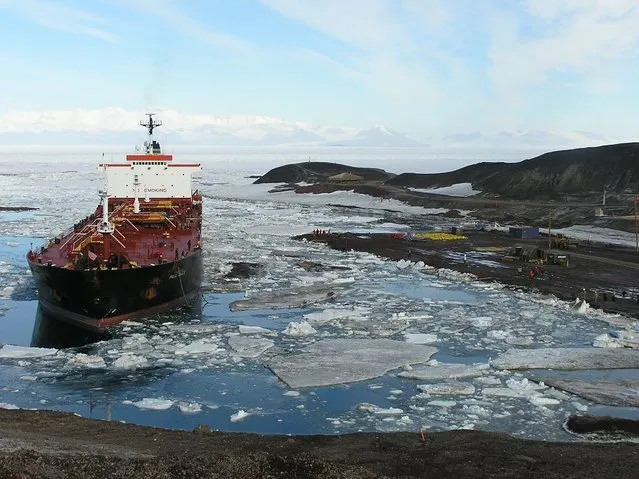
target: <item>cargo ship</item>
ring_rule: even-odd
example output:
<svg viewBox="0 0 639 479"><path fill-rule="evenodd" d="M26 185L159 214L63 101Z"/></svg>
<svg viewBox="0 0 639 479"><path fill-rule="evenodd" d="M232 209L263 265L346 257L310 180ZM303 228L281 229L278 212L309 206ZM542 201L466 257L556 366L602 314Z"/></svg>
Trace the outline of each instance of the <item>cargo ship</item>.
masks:
<svg viewBox="0 0 639 479"><path fill-rule="evenodd" d="M193 188L192 175L202 169L200 164L174 162L172 155L162 153L159 142L154 139L154 130L163 124L149 112L148 119L139 123L149 132L143 150L126 156L126 161L118 163L102 163L97 167L104 172L105 185L99 192L101 201L94 212L39 248L28 251L27 260L37 286L40 304L45 313L89 330L100 332L125 320L145 318L190 303L199 293L202 276L202 195Z"/></svg>

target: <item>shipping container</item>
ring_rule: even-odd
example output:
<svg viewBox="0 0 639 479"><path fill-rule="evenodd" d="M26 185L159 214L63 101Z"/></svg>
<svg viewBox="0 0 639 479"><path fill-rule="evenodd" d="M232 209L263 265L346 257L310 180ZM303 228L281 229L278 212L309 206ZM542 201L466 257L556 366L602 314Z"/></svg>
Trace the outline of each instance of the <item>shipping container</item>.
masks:
<svg viewBox="0 0 639 479"><path fill-rule="evenodd" d="M539 237L539 227L509 227L509 237L521 239L534 239Z"/></svg>

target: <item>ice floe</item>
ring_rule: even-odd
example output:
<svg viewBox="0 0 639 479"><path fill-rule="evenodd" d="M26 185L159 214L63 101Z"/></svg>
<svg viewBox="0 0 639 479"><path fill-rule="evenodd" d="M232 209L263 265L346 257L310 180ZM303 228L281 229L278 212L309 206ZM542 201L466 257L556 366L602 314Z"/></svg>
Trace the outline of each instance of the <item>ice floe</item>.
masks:
<svg viewBox="0 0 639 479"><path fill-rule="evenodd" d="M593 342L593 347L610 348L626 348L639 349L639 334L633 331L625 331L617 331L610 333L604 333L596 337Z"/></svg>
<svg viewBox="0 0 639 479"><path fill-rule="evenodd" d="M274 357L268 363L268 367L284 382L291 388L322 386L372 379L407 364L426 362L437 352L436 347L417 345L386 339L326 339L312 344L302 349L299 354L294 354Z"/></svg>
<svg viewBox="0 0 639 479"><path fill-rule="evenodd" d="M394 416L404 414L403 410L399 408L383 408L373 404L369 403L359 403L356 408L357 410L373 414L380 416Z"/></svg>
<svg viewBox="0 0 639 479"><path fill-rule="evenodd" d="M417 385L417 388L424 393L431 395L473 395L475 392L475 388L472 384L454 381L450 381L445 383L425 384Z"/></svg>
<svg viewBox="0 0 639 479"><path fill-rule="evenodd" d="M406 342L416 344L431 344L437 342L438 338L436 334L428 333L405 333L404 335Z"/></svg>
<svg viewBox="0 0 639 479"><path fill-rule="evenodd" d="M29 347L5 344L0 348L0 358L10 359L11 358L38 358L55 355L58 353L58 349L49 348Z"/></svg>
<svg viewBox="0 0 639 479"><path fill-rule="evenodd" d="M143 398L142 400L133 402L134 401L123 401L124 404L131 404L141 409L154 410L167 410L171 408L176 401L162 398Z"/></svg>
<svg viewBox="0 0 639 479"><path fill-rule="evenodd" d="M212 342L208 338L203 338L194 341L188 344L178 347L175 351L176 356L177 355L210 354L224 351L217 342Z"/></svg>
<svg viewBox="0 0 639 479"><path fill-rule="evenodd" d="M309 336L318 333L307 321L301 321L299 322L290 322L285 329L282 334L286 336L299 337L305 336Z"/></svg>
<svg viewBox="0 0 639 479"><path fill-rule="evenodd" d="M262 334L271 336L276 336L277 332L270 329L265 328L256 326L239 325L238 329L239 329L240 334Z"/></svg>
<svg viewBox="0 0 639 479"><path fill-rule="evenodd" d="M586 380L565 378L548 377L542 375L535 376L535 380L541 380L546 384L554 387L574 394L586 399L600 404L623 407L639 407L639 381L627 379L607 380L602 380L590 379Z"/></svg>
<svg viewBox="0 0 639 479"><path fill-rule="evenodd" d="M230 416L230 421L232 422L236 422L241 421L250 416L251 414L252 413L243 410L239 410L239 411L235 413Z"/></svg>
<svg viewBox="0 0 639 479"><path fill-rule="evenodd" d="M520 369L560 369L569 370L592 369L626 369L639 368L639 350L619 349L575 348L540 348L538 349L510 349L491 362L492 366L501 369L515 370Z"/></svg>
<svg viewBox="0 0 639 479"><path fill-rule="evenodd" d="M514 398L523 398L529 400L533 405L542 406L560 403L553 398L549 398L543 395L541 391L547 389L547 386L530 381L526 378L519 379L511 378L506 381L506 387L488 388L481 389L482 396L489 397Z"/></svg>
<svg viewBox="0 0 639 479"><path fill-rule="evenodd" d="M251 293L244 298L233 302L230 306L232 311L240 311L254 309L271 309L294 308L306 307L314 304L333 299L340 293L350 288L347 283L339 283L337 284L328 284L305 286L283 290Z"/></svg>
<svg viewBox="0 0 639 479"><path fill-rule="evenodd" d="M229 336L229 345L239 356L247 358L255 358L259 356L274 345L274 343L271 339L240 336Z"/></svg>
<svg viewBox="0 0 639 479"><path fill-rule="evenodd" d="M320 311L304 314L304 319L310 323L315 325L328 323L335 320L342 319L366 319L366 315L370 312L370 308L357 307L359 308L328 308Z"/></svg>
<svg viewBox="0 0 639 479"><path fill-rule="evenodd" d="M66 367L82 367L92 369L102 369L106 368L106 363L104 359L100 356L89 355L82 353L78 353L72 357L66 362Z"/></svg>
<svg viewBox="0 0 639 479"><path fill-rule="evenodd" d="M449 363L442 363L431 361L429 363L412 367L411 370L401 372L397 375L404 378L423 380L434 380L451 379L472 378L482 376L484 372L489 368L488 364L472 365Z"/></svg>
<svg viewBox="0 0 639 479"><path fill-rule="evenodd" d="M201 412L202 408L200 404L199 403L187 402L178 402L177 405L178 409L183 413L188 414L193 414Z"/></svg>
<svg viewBox="0 0 639 479"><path fill-rule="evenodd" d="M118 369L123 369L134 370L138 368L143 368L148 367L149 363L146 357L137 355L130 353L125 353L113 362L112 367Z"/></svg>

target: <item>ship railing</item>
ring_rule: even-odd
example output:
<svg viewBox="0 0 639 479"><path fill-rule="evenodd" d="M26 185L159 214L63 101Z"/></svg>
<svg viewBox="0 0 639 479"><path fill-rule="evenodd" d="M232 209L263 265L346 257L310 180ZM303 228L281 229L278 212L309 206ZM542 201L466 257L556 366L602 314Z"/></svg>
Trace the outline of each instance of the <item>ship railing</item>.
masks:
<svg viewBox="0 0 639 479"><path fill-rule="evenodd" d="M113 233L114 235L116 234L120 235L120 237L124 240L126 240L126 236L116 228L114 227Z"/></svg>
<svg viewBox="0 0 639 479"><path fill-rule="evenodd" d="M113 233L111 236L112 240L113 239L124 249L126 249L126 246L119 240L118 239ZM124 240L125 238L122 234L118 232L122 237ZM114 233L118 231L116 230L114 230Z"/></svg>
<svg viewBox="0 0 639 479"><path fill-rule="evenodd" d="M125 217L124 220L131 226L136 230L134 231L139 231L139 228L134 225L129 219Z"/></svg>
<svg viewBox="0 0 639 479"><path fill-rule="evenodd" d="M79 232L76 232L69 236L65 242L61 244L60 248L61 250L66 249L71 251L77 249L77 245L78 241L81 241L92 234L95 230L99 222L98 218L91 223L85 224ZM70 247L66 248L70 243L72 243ZM83 246L79 248L80 250ZM73 241L73 243L70 242Z"/></svg>
<svg viewBox="0 0 639 479"><path fill-rule="evenodd" d="M69 251L80 251L86 246L90 243L93 242L93 233L95 232L88 232L83 235L83 236L79 238L73 243L69 249Z"/></svg>
<svg viewBox="0 0 639 479"><path fill-rule="evenodd" d="M176 228L176 225L167 217L169 216L165 216L165 220L174 228Z"/></svg>
<svg viewBox="0 0 639 479"><path fill-rule="evenodd" d="M100 218L96 218L93 222L85 225L83 227L79 232L73 234L65 243L63 247L68 245L67 251L79 251L83 249L86 245L92 241L92 236L97 230L97 228L100 222ZM74 241L70 243L72 239Z"/></svg>

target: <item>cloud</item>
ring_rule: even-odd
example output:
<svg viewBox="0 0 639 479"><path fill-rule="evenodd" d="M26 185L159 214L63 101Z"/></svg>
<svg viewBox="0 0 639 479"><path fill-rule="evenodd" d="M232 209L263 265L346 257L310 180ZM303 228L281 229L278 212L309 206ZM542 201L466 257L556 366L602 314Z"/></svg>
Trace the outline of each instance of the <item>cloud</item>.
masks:
<svg viewBox="0 0 639 479"><path fill-rule="evenodd" d="M403 0L399 2L392 0L325 0L321 2L310 0L258 0L264 5L292 21L309 27L341 43L342 48L325 51L307 51L310 58L333 67L340 74L354 80L391 101L405 103L425 102L431 104L439 102L446 96L441 84L442 74L458 71L460 65L444 44L443 39L453 39L449 25L454 16L452 9L445 0Z"/></svg>
<svg viewBox="0 0 639 479"><path fill-rule="evenodd" d="M392 44L403 43L407 41L406 35L399 24L394 21L391 7L389 2L385 0L324 0L320 2L309 0L258 0L264 5L292 20L306 25L318 31L337 39L346 44L366 50L373 48L387 49Z"/></svg>
<svg viewBox="0 0 639 479"><path fill-rule="evenodd" d="M242 53L246 53L255 50L255 46L237 36L225 33L218 32L207 27L190 16L180 9L177 4L170 0L108 0L112 3L118 4L128 8L137 10L147 15L151 15L157 17L173 30L180 34L217 47L225 49L237 50Z"/></svg>
<svg viewBox="0 0 639 479"><path fill-rule="evenodd" d="M487 54L492 63L489 72L490 77L498 88L507 91L516 91L525 86L554 81L552 75L564 76L566 82L564 86L585 85L592 81L591 76L598 76L598 83L611 83L602 79L602 70L618 62L627 62L636 60L639 43L639 4L634 0L524 0L521 12L498 12L493 15L489 24L493 41Z"/></svg>
<svg viewBox="0 0 639 479"><path fill-rule="evenodd" d="M101 18L85 11L71 7L62 3L42 0L5 0L0 3L0 9L4 8L15 12L27 19L44 27L69 33L89 36L113 43L118 42L119 37L111 31L105 27L105 21Z"/></svg>

